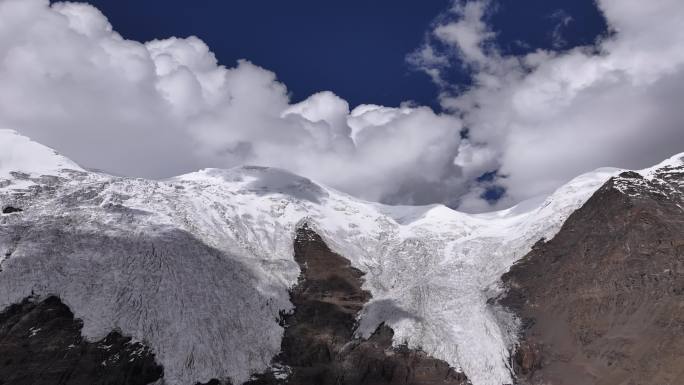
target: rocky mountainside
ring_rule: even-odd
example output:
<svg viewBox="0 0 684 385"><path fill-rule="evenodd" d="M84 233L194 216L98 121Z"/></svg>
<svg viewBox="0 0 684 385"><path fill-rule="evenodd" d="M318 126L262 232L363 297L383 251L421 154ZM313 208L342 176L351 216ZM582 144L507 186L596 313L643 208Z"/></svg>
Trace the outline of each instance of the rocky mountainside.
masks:
<svg viewBox="0 0 684 385"><path fill-rule="evenodd" d="M60 155L13 132L0 131L0 310L22 303L40 304L55 296L68 311L73 338L82 338L85 344L96 344L113 334L149 350L144 360L133 356L130 364L152 374L163 368L157 384L180 385L203 383L303 384L314 383L371 384L451 384L498 385L539 378L551 367L547 344L528 337L537 318L525 307L537 293L525 287L525 262L546 245L538 240L565 236L568 217L575 218L607 185L615 184L616 197L632 197L657 186L672 197L680 180L681 155L654 168L612 179L624 170L601 169L575 178L548 197L532 200L507 210L479 215L464 214L439 205L416 207L388 206L362 201L282 170L257 167L242 167L229 170L208 169L162 181L117 177L85 170ZM128 367L122 368L109 384L125 384ZM28 304L12 317L27 317L34 311ZM670 206L672 219L681 216L681 202ZM552 280L547 280L540 290L557 290ZM531 251L501 283L501 276ZM16 330L19 346L29 334ZM61 352L60 340L44 340ZM88 362L98 355L78 358Z"/></svg>
<svg viewBox="0 0 684 385"><path fill-rule="evenodd" d="M539 242L527 256L513 266L503 279L510 289L501 302L520 315L524 322L518 351L515 360L515 370L522 384L587 385L674 385L684 383L684 166L667 164L644 173L625 172L607 182L578 210L570 216L558 234L547 242Z"/></svg>
<svg viewBox="0 0 684 385"><path fill-rule="evenodd" d="M368 339L355 338L354 333L359 313L370 299L370 293L362 289L362 272L352 267L347 259L332 252L316 233L305 225L297 231L295 242L295 258L302 271L299 281L291 292L294 313L283 316L285 330L280 354L274 359L273 369L256 377L249 385L306 385L310 384L327 385L361 385L365 384L410 385L465 385L469 383L465 375L456 371L443 361L432 358L424 352L403 346L393 347L392 342L393 330L382 323Z"/></svg>
<svg viewBox="0 0 684 385"><path fill-rule="evenodd" d="M156 381L164 376L162 367L155 363L154 356L147 347L113 331L100 341L86 341L81 334L82 323L74 318L70 310L57 297L49 297L43 300L29 298L4 310L0 315L0 384L17 385L145 385Z"/></svg>

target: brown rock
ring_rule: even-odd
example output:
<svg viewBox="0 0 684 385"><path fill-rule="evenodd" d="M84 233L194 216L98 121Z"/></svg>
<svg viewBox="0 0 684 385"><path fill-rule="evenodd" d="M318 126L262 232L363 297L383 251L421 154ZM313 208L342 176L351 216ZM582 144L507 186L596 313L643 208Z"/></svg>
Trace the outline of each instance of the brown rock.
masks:
<svg viewBox="0 0 684 385"><path fill-rule="evenodd" d="M371 297L369 293L361 289L363 273L352 267L348 260L332 252L315 232L305 226L298 231L295 243L295 258L302 270L299 283L291 292L291 299L295 307L294 313L284 317L285 335L282 344L282 352L275 362L275 367L287 367L290 373L286 380L277 379L275 370L258 376L249 384L254 385L287 384L292 385L460 385L468 384L467 378L442 361L432 358L424 352L403 347L397 348L392 347L393 330L382 324L368 340L362 340L354 337L357 314Z"/></svg>
<svg viewBox="0 0 684 385"><path fill-rule="evenodd" d="M517 348L514 354L515 372L524 375L532 375L537 370L541 369L542 365L542 360L543 354L541 345L528 341L523 341Z"/></svg>
<svg viewBox="0 0 684 385"><path fill-rule="evenodd" d="M75 319L70 310L57 297L50 297L41 301L29 299L12 306L0 313L0 384L5 385L143 385L151 383L162 377L162 367L155 363L154 356L147 347L115 332L100 341L90 343L81 336L82 322Z"/></svg>
<svg viewBox="0 0 684 385"><path fill-rule="evenodd" d="M684 385L684 168L667 168L659 170L657 178L649 180L636 173L625 173L612 179L596 192L583 207L571 215L557 235L550 241L539 244L502 278L510 291L501 302L517 313L523 320L522 342L515 355L514 370L522 384L569 385Z"/></svg>

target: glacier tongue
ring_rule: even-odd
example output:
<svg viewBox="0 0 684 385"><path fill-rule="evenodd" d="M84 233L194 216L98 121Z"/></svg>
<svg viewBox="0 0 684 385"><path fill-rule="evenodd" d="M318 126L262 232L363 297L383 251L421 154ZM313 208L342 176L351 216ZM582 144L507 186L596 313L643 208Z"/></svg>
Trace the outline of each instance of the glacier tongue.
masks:
<svg viewBox="0 0 684 385"><path fill-rule="evenodd" d="M602 169L576 178L544 200L530 201L504 211L478 215L464 214L439 205L420 207L388 206L362 201L282 170L257 167L244 167L227 170L208 169L163 181L123 178L88 172L52 151L9 132L0 130L0 151L41 153L39 158L0 156L0 204L18 206L24 211L0 216L0 309L33 293L58 295L84 323L84 334L96 339L115 329L148 343L165 369L165 382L186 385L215 378L231 378L236 384L247 380L252 373L263 370L279 350L283 330L276 321L281 310L291 310L287 289L295 284L300 270L292 257L295 231L305 221L336 251L366 273L365 287L374 297L362 312L358 334L366 337L383 321L395 330L395 344L407 343L462 369L475 385L498 385L512 382L507 363L516 325L512 316L487 304L487 299L499 292L499 277L539 239L552 237L571 213L583 204L618 169Z"/></svg>

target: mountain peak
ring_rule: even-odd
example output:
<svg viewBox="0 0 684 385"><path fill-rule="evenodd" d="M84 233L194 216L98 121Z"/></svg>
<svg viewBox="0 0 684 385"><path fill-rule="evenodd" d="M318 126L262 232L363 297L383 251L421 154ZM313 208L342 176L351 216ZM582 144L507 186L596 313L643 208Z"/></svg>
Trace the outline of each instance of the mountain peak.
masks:
<svg viewBox="0 0 684 385"><path fill-rule="evenodd" d="M9 178L13 172L17 172L34 175L34 176L58 174L62 169L69 169L83 171L83 169L74 162L58 153L54 150L48 147L33 141L27 137L21 135L15 131L6 129L0 129L0 178Z"/></svg>
<svg viewBox="0 0 684 385"><path fill-rule="evenodd" d="M393 344L419 348L434 357L462 370L475 385L498 385L512 382L506 354L515 343L516 318L491 307L487 299L500 293L500 276L542 239L552 239L568 217L586 202L604 183L624 170L600 169L576 178L542 201L530 201L514 209L483 215L467 215L440 205L419 207L389 206L362 201L281 169L249 166L226 169L206 169L162 181L117 177L85 171L72 162L49 149L11 131L0 131L0 167L6 175L21 171L38 189L0 188L0 202L21 210L0 216L0 307L7 306L32 295L57 295L83 322L83 335L97 340L116 328L137 340L146 341L164 367L165 381L172 385L183 385L215 378L231 378L236 384L247 380L251 374L265 369L280 349L284 329L275 320L293 308L287 291L296 284L300 271L292 251L297 229L306 222L334 252L348 260L352 267L365 273L363 286L373 297L359 313L357 336L369 337L383 324L393 330ZM675 157L657 169L672 167L681 157ZM44 173L61 176L57 178L36 178Z"/></svg>

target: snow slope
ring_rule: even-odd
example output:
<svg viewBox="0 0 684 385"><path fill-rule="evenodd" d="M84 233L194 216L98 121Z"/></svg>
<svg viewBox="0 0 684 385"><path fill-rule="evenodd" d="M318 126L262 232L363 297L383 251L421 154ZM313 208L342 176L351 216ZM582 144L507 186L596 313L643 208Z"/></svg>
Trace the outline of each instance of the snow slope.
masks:
<svg viewBox="0 0 684 385"><path fill-rule="evenodd" d="M31 173L35 176L44 175L52 175L63 169L82 170L79 166L70 160L60 155L53 150L38 143L32 141L28 138L20 135L14 131L0 128L0 178L6 179L11 177L10 173L14 171L27 173Z"/></svg>
<svg viewBox="0 0 684 385"><path fill-rule="evenodd" d="M0 205L19 207L24 211L0 216L0 309L33 293L38 295L57 294L84 322L84 335L99 339L114 328L148 343L165 369L165 383L183 385L222 376L240 384L253 373L264 369L279 349L283 330L276 322L279 311L291 309L287 289L296 283L299 270L293 258L293 240L296 228L307 221L334 250L352 261L353 265L367 273L365 287L374 297L362 312L358 334L366 337L383 321L395 329L395 343L418 347L464 371L475 385L496 385L512 382L506 362L517 324L511 315L487 304L487 299L499 292L499 277L539 239L553 237L569 214L582 205L598 187L620 170L603 168L576 178L545 199L526 202L508 210L480 215L464 214L439 205L420 207L393 207L362 201L282 170L246 166L228 170L208 169L162 181L126 178L87 172L53 151L8 131L0 131Z"/></svg>

